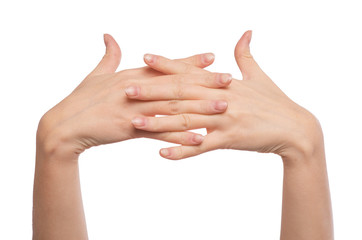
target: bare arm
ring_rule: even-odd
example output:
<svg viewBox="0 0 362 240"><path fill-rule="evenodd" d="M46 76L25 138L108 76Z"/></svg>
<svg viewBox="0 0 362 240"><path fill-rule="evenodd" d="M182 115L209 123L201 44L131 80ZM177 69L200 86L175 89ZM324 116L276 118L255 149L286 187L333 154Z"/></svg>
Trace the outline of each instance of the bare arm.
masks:
<svg viewBox="0 0 362 240"><path fill-rule="evenodd" d="M322 134L318 124L314 129L320 137L313 145L315 148L312 155L306 156L300 156L296 155L284 158L283 200L282 211L281 240L290 239L333 240L333 221L328 179Z"/></svg>
<svg viewBox="0 0 362 240"><path fill-rule="evenodd" d="M83 209L82 200L79 177L78 159L75 155L71 157L69 156L63 156L59 153L55 154L46 149L43 139L39 139L37 145L36 166L34 182L33 209L33 239L88 239L87 234L85 218ZM39 131L43 131L40 127Z"/></svg>

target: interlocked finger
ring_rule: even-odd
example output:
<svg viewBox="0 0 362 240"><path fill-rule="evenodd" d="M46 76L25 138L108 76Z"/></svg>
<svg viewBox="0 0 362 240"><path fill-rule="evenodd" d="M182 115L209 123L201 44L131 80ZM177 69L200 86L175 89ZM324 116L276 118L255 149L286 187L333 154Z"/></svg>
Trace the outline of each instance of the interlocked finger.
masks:
<svg viewBox="0 0 362 240"><path fill-rule="evenodd" d="M211 128L215 127L217 121L218 120L214 118L218 115L210 115L188 114L181 114L177 115L162 117L137 117L132 120L132 123L135 128L151 132L163 132L184 131L193 129L206 128Z"/></svg>
<svg viewBox="0 0 362 240"><path fill-rule="evenodd" d="M198 145L203 142L204 136L201 135L196 133L186 131L182 132L160 132L162 133L154 132L150 132L138 130L137 134L139 137L143 137L148 138L159 140L172 143L180 144L188 146L193 145Z"/></svg>
<svg viewBox="0 0 362 240"><path fill-rule="evenodd" d="M227 107L227 102L223 100L181 100L183 101L177 100L172 100L170 101L151 101L140 104L140 110L143 114L148 116L161 115L175 115L185 113L210 114L216 114L221 113L225 111Z"/></svg>
<svg viewBox="0 0 362 240"><path fill-rule="evenodd" d="M177 61L166 58L162 56L150 54L145 54L144 59L146 64L152 68L156 70L165 74L170 74L191 73L203 73L208 72L208 71L186 63L181 61Z"/></svg>

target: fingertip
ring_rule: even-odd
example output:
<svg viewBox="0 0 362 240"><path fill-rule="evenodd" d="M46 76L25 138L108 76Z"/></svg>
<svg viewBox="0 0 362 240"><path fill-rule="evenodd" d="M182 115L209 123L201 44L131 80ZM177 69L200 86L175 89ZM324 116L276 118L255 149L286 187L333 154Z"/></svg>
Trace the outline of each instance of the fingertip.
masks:
<svg viewBox="0 0 362 240"><path fill-rule="evenodd" d="M146 64L153 64L155 61L155 55L147 53L148 54L144 54L144 60Z"/></svg>
<svg viewBox="0 0 362 240"><path fill-rule="evenodd" d="M104 36L104 41L106 48L106 55L111 57L114 59L117 66L117 68L121 60L121 57L122 53L120 48L118 44L114 38L109 34L105 33L103 36Z"/></svg>
<svg viewBox="0 0 362 240"><path fill-rule="evenodd" d="M109 34L105 33L104 32L103 37L104 43L107 48L108 42Z"/></svg>
<svg viewBox="0 0 362 240"><path fill-rule="evenodd" d="M218 74L218 80L217 78L219 85L224 86L226 86L230 84L232 80L232 75L229 73L221 73L223 74Z"/></svg>
<svg viewBox="0 0 362 240"><path fill-rule="evenodd" d="M202 62L205 66L209 66L210 65L214 62L215 56L213 53L204 53L206 54L202 54Z"/></svg>
<svg viewBox="0 0 362 240"><path fill-rule="evenodd" d="M252 30L248 30L247 33L248 31L248 44L250 44L252 36Z"/></svg>
<svg viewBox="0 0 362 240"><path fill-rule="evenodd" d="M253 31L249 30L245 32L239 40L236 45L234 53L235 57L239 57L242 53L251 51L250 50L249 47L249 45L251 41L252 32Z"/></svg>
<svg viewBox="0 0 362 240"><path fill-rule="evenodd" d="M171 154L170 150L166 148L162 148L164 149L160 149L159 154L163 157L168 159Z"/></svg>
<svg viewBox="0 0 362 240"><path fill-rule="evenodd" d="M141 117L137 117L133 118L131 122L132 122L133 126L136 128L143 128L146 124L146 119Z"/></svg>
<svg viewBox="0 0 362 240"><path fill-rule="evenodd" d="M222 100L217 100L219 101L215 101L214 104L214 109L218 112L223 112L227 109L228 105L228 103L226 101Z"/></svg>
<svg viewBox="0 0 362 240"><path fill-rule="evenodd" d="M109 34L108 33L104 33L103 36L104 42L106 47L109 47L111 42L112 41L116 42L113 37Z"/></svg>
<svg viewBox="0 0 362 240"><path fill-rule="evenodd" d="M204 136L199 134L194 134L192 138L192 142L197 145L202 143L204 139Z"/></svg>
<svg viewBox="0 0 362 240"><path fill-rule="evenodd" d="M126 88L124 89L126 90L124 90L127 97L132 98L137 98L139 94L140 90L139 91L139 87L134 86L130 86Z"/></svg>

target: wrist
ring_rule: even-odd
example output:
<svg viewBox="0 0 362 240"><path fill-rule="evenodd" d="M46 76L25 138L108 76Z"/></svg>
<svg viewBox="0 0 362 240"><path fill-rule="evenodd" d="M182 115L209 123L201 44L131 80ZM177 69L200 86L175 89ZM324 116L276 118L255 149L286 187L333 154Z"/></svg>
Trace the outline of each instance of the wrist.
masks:
<svg viewBox="0 0 362 240"><path fill-rule="evenodd" d="M71 143L71 136L68 130L59 126L54 126L51 120L45 114L40 121L38 127L36 139L36 155L37 161L49 160L70 161L77 161L80 153L74 147Z"/></svg>
<svg viewBox="0 0 362 240"><path fill-rule="evenodd" d="M319 161L325 161L325 157L324 144L323 134L321 126L318 120L315 116L308 112L307 116L300 120L298 130L294 132L294 135L291 135L290 147L287 148L279 154L282 158L283 162L285 166L289 166L297 164L308 164L312 162Z"/></svg>

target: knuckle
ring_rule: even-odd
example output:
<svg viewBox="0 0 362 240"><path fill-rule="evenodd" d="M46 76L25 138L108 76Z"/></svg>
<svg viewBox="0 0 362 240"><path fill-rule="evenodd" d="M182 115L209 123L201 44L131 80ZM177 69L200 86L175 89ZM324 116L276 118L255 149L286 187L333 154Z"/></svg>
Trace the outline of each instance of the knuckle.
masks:
<svg viewBox="0 0 362 240"><path fill-rule="evenodd" d="M168 141L172 141L173 137L172 133L170 132L162 132L164 133L160 133L160 137L161 135L160 139Z"/></svg>
<svg viewBox="0 0 362 240"><path fill-rule="evenodd" d="M119 86L127 87L132 85L138 82L135 79L127 77L128 78L119 79L115 80L119 83Z"/></svg>
<svg viewBox="0 0 362 240"><path fill-rule="evenodd" d="M179 148L175 148L177 149L174 154L175 159L181 159L183 156L184 152L182 147L177 147Z"/></svg>
<svg viewBox="0 0 362 240"><path fill-rule="evenodd" d="M179 83L177 84L176 85L174 89L174 95L176 99L182 99L184 95L184 91L181 84Z"/></svg>
<svg viewBox="0 0 362 240"><path fill-rule="evenodd" d="M191 120L189 115L187 114L182 114L180 115L182 120L181 119L182 123L181 122L182 126L183 131L184 130L188 130L190 128L190 124Z"/></svg>
<svg viewBox="0 0 362 240"><path fill-rule="evenodd" d="M174 115L179 113L180 109L179 103L181 103L177 100L171 100L173 101L169 101L168 104L168 109L170 114Z"/></svg>
<svg viewBox="0 0 362 240"><path fill-rule="evenodd" d="M230 96L228 95L229 94L223 93L218 95L218 99L223 100L228 102L230 100Z"/></svg>
<svg viewBox="0 0 362 240"><path fill-rule="evenodd" d="M184 76L183 76L179 74L173 74L175 75L171 75L171 80L172 84L177 85L179 85L181 81L182 82L184 80Z"/></svg>
<svg viewBox="0 0 362 240"><path fill-rule="evenodd" d="M194 66L190 64L184 64L183 71L185 73L191 73L193 70Z"/></svg>
<svg viewBox="0 0 362 240"><path fill-rule="evenodd" d="M238 58L240 59L247 60L252 60L253 58L253 57L250 52L242 52L238 54Z"/></svg>
<svg viewBox="0 0 362 240"><path fill-rule="evenodd" d="M187 64L190 64L195 66L199 66L201 64L198 64L202 61L201 60L199 55L193 55L195 56L191 56L187 58L181 60L181 62L183 62Z"/></svg>
<svg viewBox="0 0 362 240"><path fill-rule="evenodd" d="M192 142L192 135L191 137L189 132L188 134L187 132L181 135L183 136L180 138L182 143L180 144L190 144L188 143Z"/></svg>
<svg viewBox="0 0 362 240"><path fill-rule="evenodd" d="M217 73L211 73L209 74L208 75L206 81L207 84L210 85L215 85L216 82L219 81L219 75L221 74Z"/></svg>
<svg viewBox="0 0 362 240"><path fill-rule="evenodd" d="M210 100L200 103L200 109L206 113L213 113L216 111L214 110L215 106L214 108L215 102L213 100Z"/></svg>
<svg viewBox="0 0 362 240"><path fill-rule="evenodd" d="M122 77L123 78L127 76L131 76L132 74L132 70L128 69L124 69L126 70L122 70L118 72L116 72L116 74L118 77Z"/></svg>
<svg viewBox="0 0 362 240"><path fill-rule="evenodd" d="M125 91L123 90L127 87L129 83L124 81L113 81L112 85L112 89L115 89L117 91Z"/></svg>
<svg viewBox="0 0 362 240"><path fill-rule="evenodd" d="M190 65L191 63L193 66L197 66L198 67L203 65L202 62L202 55L198 54L199 55L195 55L191 57Z"/></svg>
<svg viewBox="0 0 362 240"><path fill-rule="evenodd" d="M143 128L146 130L151 130L151 128L153 132L159 132L159 125L160 127L159 121L159 117L152 117L147 119L147 123L145 127Z"/></svg>

